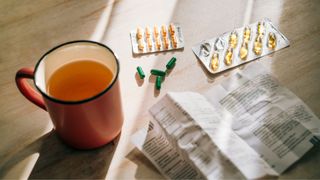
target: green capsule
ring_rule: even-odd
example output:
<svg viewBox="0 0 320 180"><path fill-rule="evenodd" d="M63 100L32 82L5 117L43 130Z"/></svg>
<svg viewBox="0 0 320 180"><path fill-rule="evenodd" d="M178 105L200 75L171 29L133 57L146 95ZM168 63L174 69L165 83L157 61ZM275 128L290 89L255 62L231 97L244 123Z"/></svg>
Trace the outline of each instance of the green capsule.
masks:
<svg viewBox="0 0 320 180"><path fill-rule="evenodd" d="M175 57L172 57L166 65L167 70L168 69L172 69L175 65L176 59Z"/></svg>
<svg viewBox="0 0 320 180"><path fill-rule="evenodd" d="M162 77L163 76L157 76L155 86L157 90L160 90L161 89Z"/></svg>
<svg viewBox="0 0 320 180"><path fill-rule="evenodd" d="M140 77L140 79L144 79L145 77L145 75L141 67L139 65L137 68L137 71Z"/></svg>
<svg viewBox="0 0 320 180"><path fill-rule="evenodd" d="M152 75L161 76L165 76L166 74L167 73L161 70L155 69L153 69L150 71Z"/></svg>

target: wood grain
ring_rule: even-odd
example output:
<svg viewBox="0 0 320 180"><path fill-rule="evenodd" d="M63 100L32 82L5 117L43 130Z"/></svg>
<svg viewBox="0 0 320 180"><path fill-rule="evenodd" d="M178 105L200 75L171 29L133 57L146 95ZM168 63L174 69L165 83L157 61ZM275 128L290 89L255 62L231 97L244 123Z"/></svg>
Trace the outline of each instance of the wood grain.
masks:
<svg viewBox="0 0 320 180"><path fill-rule="evenodd" d="M229 75L230 71L215 76L209 75L197 60L191 50L192 46L202 40L213 37L230 30L261 19L267 17L287 36L291 43L290 47L258 60L285 86L299 96L320 118L320 50L320 1L316 0L258 0L254 1L238 0L227 0L223 1L213 0L156 0L152 1L144 0L135 1L125 0L96 0L92 1L84 0L0 0L0 70L0 178L87 178L130 179L163 178L147 159L130 143L130 136L139 129L146 126L150 118L147 109L169 91L196 91L201 92ZM14 80L15 73L21 67L32 67L44 53L53 47L64 42L78 39L89 39L101 42L112 48L119 55L121 68L120 77L125 120L122 133L114 143L94 150L86 151L75 150L62 143L53 131L49 115L26 100L17 89ZM130 30L139 26L168 23L177 22L181 24L186 43L184 50L141 56L132 56L129 34ZM320 178L320 173L317 167L320 157L320 149L314 149L286 171L280 178ZM148 77L141 83L135 77L135 68L139 65L147 72L152 68L162 68L173 55L177 57L177 64L169 76L165 81L160 92L154 91L154 79Z"/></svg>

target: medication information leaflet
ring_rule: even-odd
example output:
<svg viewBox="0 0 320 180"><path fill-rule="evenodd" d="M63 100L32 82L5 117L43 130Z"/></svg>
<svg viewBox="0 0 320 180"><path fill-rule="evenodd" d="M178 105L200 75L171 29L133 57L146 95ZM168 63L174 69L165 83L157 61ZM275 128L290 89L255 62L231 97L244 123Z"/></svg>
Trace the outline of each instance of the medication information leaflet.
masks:
<svg viewBox="0 0 320 180"><path fill-rule="evenodd" d="M166 148L172 152L178 152L184 163L193 168L197 175L183 176L192 178L204 176L208 179L225 178L243 178L242 174L248 179L270 176L277 176L301 157L319 141L320 121L302 101L287 89L279 85L277 81L267 73L259 63L254 63L224 80L221 84L213 86L202 95L194 92L169 93L151 108L150 112L153 117L152 126L157 128L163 139L171 143ZM151 144L150 139L157 137L151 131L137 132L133 138L135 145L151 160L166 177L172 178L157 161L162 158L168 158L168 153L146 154L146 143L150 146L160 146L155 142ZM183 172L187 173L184 167Z"/></svg>

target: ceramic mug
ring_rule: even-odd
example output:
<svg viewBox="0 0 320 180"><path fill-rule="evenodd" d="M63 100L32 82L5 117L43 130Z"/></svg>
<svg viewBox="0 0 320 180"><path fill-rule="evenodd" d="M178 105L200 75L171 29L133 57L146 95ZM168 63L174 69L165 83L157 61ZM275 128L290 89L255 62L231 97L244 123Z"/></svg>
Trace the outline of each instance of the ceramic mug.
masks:
<svg viewBox="0 0 320 180"><path fill-rule="evenodd" d="M64 142L76 148L83 149L89 149L101 146L113 140L120 132L122 127L123 120L119 82L118 78L119 72L119 62L117 57L113 51L103 44L91 41L82 40L64 43L52 49L42 56L34 68L23 68L18 71L15 78L17 86L21 93L30 101L48 112L54 125L54 129ZM76 101L68 101L56 98L50 95L46 89L49 78L57 69L64 65L82 59L97 61L108 67L111 71L113 75L111 82L105 89L92 97ZM40 94L29 85L26 79L33 79L36 88Z"/></svg>

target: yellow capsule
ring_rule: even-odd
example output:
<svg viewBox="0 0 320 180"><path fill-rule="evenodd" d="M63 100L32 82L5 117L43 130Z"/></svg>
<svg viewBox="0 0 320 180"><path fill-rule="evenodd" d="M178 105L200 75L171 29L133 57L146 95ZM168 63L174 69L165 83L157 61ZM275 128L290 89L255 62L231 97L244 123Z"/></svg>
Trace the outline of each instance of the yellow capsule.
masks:
<svg viewBox="0 0 320 180"><path fill-rule="evenodd" d="M243 37L244 41L249 41L250 39L251 31L250 27L246 26L248 27L245 27L243 33Z"/></svg>
<svg viewBox="0 0 320 180"><path fill-rule="evenodd" d="M147 38L147 45L150 50L152 50L152 44L153 46L151 38Z"/></svg>
<svg viewBox="0 0 320 180"><path fill-rule="evenodd" d="M174 35L175 33L175 27L173 23L172 22L169 26L169 31L171 35Z"/></svg>
<svg viewBox="0 0 320 180"><path fill-rule="evenodd" d="M142 29L143 28L139 27L138 26L136 34L137 38L137 39L141 39L143 35L142 30Z"/></svg>
<svg viewBox="0 0 320 180"><path fill-rule="evenodd" d="M140 50L144 50L144 44L143 39L138 39L138 49Z"/></svg>
<svg viewBox="0 0 320 180"><path fill-rule="evenodd" d="M171 34L172 47L173 46L175 48L177 48L177 40L174 34Z"/></svg>
<svg viewBox="0 0 320 180"><path fill-rule="evenodd" d="M163 38L164 48L167 49L169 48L169 41L167 37L165 37Z"/></svg>
<svg viewBox="0 0 320 180"><path fill-rule="evenodd" d="M167 34L167 30L165 25L162 25L161 27L161 31L163 37L164 35L164 38Z"/></svg>
<svg viewBox="0 0 320 180"><path fill-rule="evenodd" d="M233 48L235 48L237 45L238 37L236 32L232 32L230 35L229 40L229 45Z"/></svg>
<svg viewBox="0 0 320 180"><path fill-rule="evenodd" d="M277 44L277 39L275 34L270 32L268 38L268 48L273 50L273 48L274 50Z"/></svg>
<svg viewBox="0 0 320 180"><path fill-rule="evenodd" d="M149 27L147 26L145 29L145 34L146 38L149 38L151 34L151 31Z"/></svg>
<svg viewBox="0 0 320 180"><path fill-rule="evenodd" d="M214 53L212 56L210 65L212 70L215 71L218 69L219 65L219 54L218 53Z"/></svg>
<svg viewBox="0 0 320 180"><path fill-rule="evenodd" d="M154 34L155 40L159 35L159 30L157 25L154 25Z"/></svg>
<svg viewBox="0 0 320 180"><path fill-rule="evenodd" d="M260 22L258 22L257 27L257 31L258 35L264 35L265 27L264 28L264 23Z"/></svg>
<svg viewBox="0 0 320 180"><path fill-rule="evenodd" d="M246 60L247 59L248 51L248 45L247 41L244 41L242 44L241 48L240 49L239 55L242 60Z"/></svg>
<svg viewBox="0 0 320 180"><path fill-rule="evenodd" d="M227 51L225 56L224 63L228 66L232 64L233 54L233 48L229 47Z"/></svg>
<svg viewBox="0 0 320 180"><path fill-rule="evenodd" d="M157 37L155 41L155 42L156 47L159 51L161 47L161 44L160 37Z"/></svg>
<svg viewBox="0 0 320 180"><path fill-rule="evenodd" d="M262 47L263 49L262 44L262 36L257 36L255 40L253 50L256 55L261 55L262 53Z"/></svg>

